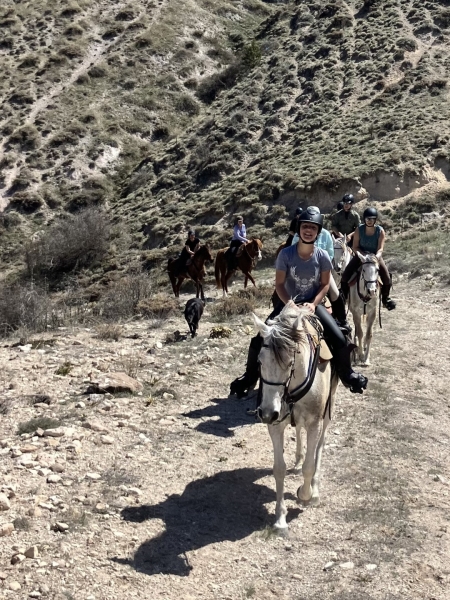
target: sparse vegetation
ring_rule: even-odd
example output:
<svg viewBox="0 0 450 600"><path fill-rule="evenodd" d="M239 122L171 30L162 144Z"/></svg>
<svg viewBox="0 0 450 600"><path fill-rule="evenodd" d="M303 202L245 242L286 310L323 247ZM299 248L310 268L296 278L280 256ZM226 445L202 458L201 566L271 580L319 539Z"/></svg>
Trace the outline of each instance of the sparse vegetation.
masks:
<svg viewBox="0 0 450 600"><path fill-rule="evenodd" d="M25 422L20 423L18 429L18 435L26 433L34 433L38 428L43 430L47 429L56 428L61 425L61 421L48 417L37 417Z"/></svg>

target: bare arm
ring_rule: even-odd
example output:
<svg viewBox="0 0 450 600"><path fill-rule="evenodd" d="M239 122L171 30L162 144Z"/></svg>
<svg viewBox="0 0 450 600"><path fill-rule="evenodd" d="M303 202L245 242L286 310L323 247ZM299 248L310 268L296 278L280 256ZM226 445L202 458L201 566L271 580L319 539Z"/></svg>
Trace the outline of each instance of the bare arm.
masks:
<svg viewBox="0 0 450 600"><path fill-rule="evenodd" d="M376 255L377 258L381 258L384 249L385 237L385 232L383 229L380 233Z"/></svg>
<svg viewBox="0 0 450 600"><path fill-rule="evenodd" d="M331 271L321 271L321 285L317 294L312 304L316 307L319 305L329 290L330 284Z"/></svg>
<svg viewBox="0 0 450 600"><path fill-rule="evenodd" d="M280 270L276 270L275 285L276 291L281 301L285 304L291 299L285 288L286 275L287 275L285 271Z"/></svg>
<svg viewBox="0 0 450 600"><path fill-rule="evenodd" d="M359 245L360 242L359 229L356 229L353 234L353 249L356 254L357 251L361 252Z"/></svg>

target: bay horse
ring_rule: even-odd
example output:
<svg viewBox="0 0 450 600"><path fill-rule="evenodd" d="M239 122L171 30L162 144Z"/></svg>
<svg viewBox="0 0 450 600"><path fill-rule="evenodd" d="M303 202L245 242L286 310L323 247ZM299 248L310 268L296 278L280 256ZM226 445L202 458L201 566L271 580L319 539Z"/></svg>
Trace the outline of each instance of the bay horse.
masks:
<svg viewBox="0 0 450 600"><path fill-rule="evenodd" d="M378 260L374 254L370 254L364 255L357 251L357 255L361 261L361 266L358 270L355 279L350 283L349 302L349 309L352 314L355 327L355 343L358 346L357 351L359 361L364 365L370 365L370 349L372 338L373 326L376 316L379 284L378 281L379 267ZM366 321L366 330L364 335L362 324L364 316Z"/></svg>
<svg viewBox="0 0 450 600"><path fill-rule="evenodd" d="M245 276L244 283L244 288L247 288L248 278L256 288L255 280L250 273L256 264L257 260L261 260L262 256L261 252L263 245L261 241L257 238L253 238L252 240L241 246L242 250L236 258L237 268L228 271L228 263L225 254L229 248L219 250L216 256L215 265L215 276L218 289L222 288L223 296L228 295L228 281L238 267Z"/></svg>
<svg viewBox="0 0 450 600"><path fill-rule="evenodd" d="M201 245L195 254L190 260L190 264L186 266L180 271L178 271L180 264L180 258L174 259L169 259L167 267L168 274L170 279L175 297L179 297L180 288L184 279L189 278L193 280L196 285L196 298L200 297L204 300L204 295L202 282L206 272L204 266L205 262L212 262L213 260L209 249L207 245Z"/></svg>
<svg viewBox="0 0 450 600"><path fill-rule="evenodd" d="M317 506L319 502L319 486L321 461L327 428L333 411L338 380L337 375L333 372L329 361L318 363L313 356L319 349L314 350L305 322L309 321L316 329L318 320L308 310L289 301L278 317L265 323L253 314L255 323L264 341L259 357L262 391L261 403L257 411L258 418L267 425L273 446L274 454L274 465L273 470L276 483L276 520L274 528L280 532L287 531L286 515L287 511L284 499L284 481L286 473L286 464L284 458L284 432L289 423L295 423L296 431L296 457L295 470L302 465L303 483L297 490L298 501L305 505ZM301 389L308 389L297 402L295 394ZM302 428L306 430L306 455L302 437ZM308 388L306 382L312 384Z"/></svg>
<svg viewBox="0 0 450 600"><path fill-rule="evenodd" d="M336 283L339 287L342 275L345 269L350 261L352 257L352 252L349 246L347 245L345 236L340 238L334 238L333 242L334 252L334 257L332 261L333 269L332 273Z"/></svg>

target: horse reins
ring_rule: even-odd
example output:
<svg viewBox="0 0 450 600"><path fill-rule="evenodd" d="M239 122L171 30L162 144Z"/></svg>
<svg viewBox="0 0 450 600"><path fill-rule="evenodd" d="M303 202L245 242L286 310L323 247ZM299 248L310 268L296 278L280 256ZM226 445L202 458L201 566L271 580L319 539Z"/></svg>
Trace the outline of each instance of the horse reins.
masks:
<svg viewBox="0 0 450 600"><path fill-rule="evenodd" d="M309 357L309 361L307 373L305 379L291 391L288 390L295 370L295 360L298 353L298 346L296 347L289 375L285 382L272 382L264 379L260 373L260 382L269 386L284 387L281 403L286 405L288 409L284 417L272 423L277 425L292 416L294 405L308 393L312 386L315 376L320 356L320 345L323 337L321 328L315 323L316 319L305 317L308 321L315 329L318 337L317 345L314 344L312 336L307 332L307 335L311 351ZM325 413L329 403L328 399L325 409ZM268 348L269 346L265 344L262 347Z"/></svg>

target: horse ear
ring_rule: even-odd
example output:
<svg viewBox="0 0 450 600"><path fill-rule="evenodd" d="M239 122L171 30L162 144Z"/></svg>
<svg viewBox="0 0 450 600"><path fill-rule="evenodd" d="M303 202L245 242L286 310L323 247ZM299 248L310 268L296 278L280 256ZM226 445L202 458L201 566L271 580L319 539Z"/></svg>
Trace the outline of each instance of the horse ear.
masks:
<svg viewBox="0 0 450 600"><path fill-rule="evenodd" d="M303 316L298 316L295 321L294 324L294 329L297 331L303 328L303 324L302 319L303 321Z"/></svg>
<svg viewBox="0 0 450 600"><path fill-rule="evenodd" d="M361 252L357 251L357 254L358 258L362 261L360 262L364 262L365 258L365 257Z"/></svg>
<svg viewBox="0 0 450 600"><path fill-rule="evenodd" d="M270 327L267 325L253 313L251 313L255 324L260 333L264 338L268 335L270 331Z"/></svg>

